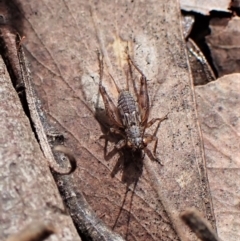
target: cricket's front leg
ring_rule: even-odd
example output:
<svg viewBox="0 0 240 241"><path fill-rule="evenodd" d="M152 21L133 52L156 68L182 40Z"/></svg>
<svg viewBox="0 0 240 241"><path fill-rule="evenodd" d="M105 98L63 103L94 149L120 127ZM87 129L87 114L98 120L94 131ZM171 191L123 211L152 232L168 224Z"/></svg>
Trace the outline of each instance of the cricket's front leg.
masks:
<svg viewBox="0 0 240 241"><path fill-rule="evenodd" d="M158 129L162 121L166 120L167 118L168 120L168 114L162 118L154 118L146 124L145 129L150 127L157 121L159 121L158 125Z"/></svg>
<svg viewBox="0 0 240 241"><path fill-rule="evenodd" d="M156 161L162 165L163 165L159 159L159 158L156 157L156 150L158 142L158 138L156 136L152 135L145 135L143 139L143 141L145 146L144 150L151 160ZM152 142L154 141L155 142L154 145L153 154L147 147L147 145Z"/></svg>
<svg viewBox="0 0 240 241"><path fill-rule="evenodd" d="M156 156L156 150L158 142L158 138L156 136L152 135L150 135L146 134L143 139L144 145L146 146L150 143L154 141L155 142L154 144L153 155Z"/></svg>
<svg viewBox="0 0 240 241"><path fill-rule="evenodd" d="M113 125L116 125L118 127L123 128L123 125L117 108L113 102L112 100L107 93L105 89L102 85L99 85L99 90L103 99L103 100L105 107L106 112L109 118L113 123Z"/></svg>

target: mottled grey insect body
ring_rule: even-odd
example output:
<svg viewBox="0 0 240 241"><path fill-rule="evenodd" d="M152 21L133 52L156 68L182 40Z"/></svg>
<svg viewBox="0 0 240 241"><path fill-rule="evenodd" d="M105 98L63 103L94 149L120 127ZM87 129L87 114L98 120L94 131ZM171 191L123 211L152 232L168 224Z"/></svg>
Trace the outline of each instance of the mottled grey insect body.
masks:
<svg viewBox="0 0 240 241"><path fill-rule="evenodd" d="M134 150L139 149L143 149L144 145L143 140L143 129L141 126L140 117L138 109L136 102L132 96L129 91L124 90L120 92L118 100L118 107L120 114L122 122L127 139L126 141L128 146L132 148Z"/></svg>
<svg viewBox="0 0 240 241"><path fill-rule="evenodd" d="M163 120L167 119L167 115L162 118L154 118L148 122L149 112L149 99L147 86L147 82L146 78L139 68L128 58L129 67L132 64L141 75L140 82L140 89L139 93L134 89L135 93L137 97L137 103L129 91L129 78L127 78L127 86L126 90L120 90L112 77L119 94L118 101L118 106L116 107L112 100L100 82L99 85L99 90L104 102L106 112L113 124L113 126L110 131L120 135L124 138L118 142L115 146L118 150L126 146L130 148L134 151L139 150L144 150L151 159L157 161L161 163L156 156L156 150L158 139L156 136L156 130L154 135L145 134L145 130L151 126L157 121L159 122L157 129ZM147 148L148 143L155 141L153 153ZM103 73L103 65L101 61L100 70L100 79L102 79L101 73Z"/></svg>
<svg viewBox="0 0 240 241"><path fill-rule="evenodd" d="M138 110L136 103L134 99L128 90L124 90L120 92L118 99L118 107L122 115L126 114L124 113L129 114L133 112L137 112L137 108Z"/></svg>

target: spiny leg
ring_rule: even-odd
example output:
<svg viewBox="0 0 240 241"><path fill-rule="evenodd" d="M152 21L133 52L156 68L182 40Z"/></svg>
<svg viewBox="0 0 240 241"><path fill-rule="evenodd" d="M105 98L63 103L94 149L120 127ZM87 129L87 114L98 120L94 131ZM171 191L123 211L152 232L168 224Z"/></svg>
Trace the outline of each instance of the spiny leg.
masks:
<svg viewBox="0 0 240 241"><path fill-rule="evenodd" d="M128 72L130 76L130 78L132 82L134 92L136 97L138 98L138 92L136 87L135 80L133 77L133 72L131 62L129 54L128 56L128 60L127 58L128 62L128 70L129 70ZM127 78L127 87L129 91L129 78Z"/></svg>
<svg viewBox="0 0 240 241"><path fill-rule="evenodd" d="M144 149L145 152L152 161L156 161L157 162L161 165L163 166L163 163L158 159L160 158L158 158L152 154L152 153L146 146Z"/></svg>
<svg viewBox="0 0 240 241"><path fill-rule="evenodd" d="M149 106L149 98L147 84L146 76L142 75L140 81L141 83L139 96L138 101L140 107L141 121L142 125L145 125L147 123L149 116L150 107Z"/></svg>
<svg viewBox="0 0 240 241"><path fill-rule="evenodd" d="M123 127L121 119L119 115L118 109L117 108L110 97L107 93L104 87L99 83L99 90L103 99L104 105L105 105L105 109L106 113L110 119L113 123L115 125L119 127Z"/></svg>
<svg viewBox="0 0 240 241"><path fill-rule="evenodd" d="M153 154L151 153L151 154L156 161L160 162L158 158L156 156L156 150L158 142L158 138L156 136L152 135L145 135L143 141L145 145L146 146L150 143L154 141L155 142L154 145ZM151 152L147 147L144 148L147 149ZM146 153L149 155L149 154L147 151Z"/></svg>
<svg viewBox="0 0 240 241"><path fill-rule="evenodd" d="M103 60L102 56L99 51L98 53L99 69L100 82L99 80L99 91L103 99L104 104L106 113L109 118L113 123L115 125L118 127L123 127L121 119L119 115L117 107L115 105L110 97L107 93L105 88L102 86L103 70ZM110 74L109 74L113 81L116 86L117 90L120 91L113 78Z"/></svg>
<svg viewBox="0 0 240 241"><path fill-rule="evenodd" d="M162 165L163 165L160 160L156 157L156 151L158 143L158 138L156 136L158 130L162 121L168 118L168 113L165 117L161 118L156 118L152 119L149 123L148 122L146 128L150 127L151 126L157 121L159 121L159 122L153 134L154 135L148 135L146 134L143 139L144 144L147 146L147 144L153 141L155 141L154 145L153 154L151 152L147 147L145 147L145 151L149 157L151 160L151 158L155 160L161 164Z"/></svg>
<svg viewBox="0 0 240 241"><path fill-rule="evenodd" d="M141 124L144 126L147 122L149 115L149 100L147 84L147 80L144 74L143 73L135 64L131 59L129 56L129 61L141 75L140 82L140 92L141 93L137 94L137 97L139 108L141 119Z"/></svg>
<svg viewBox="0 0 240 241"><path fill-rule="evenodd" d="M132 77L132 72L130 68L130 66L128 66L128 70L124 70L126 78L126 90L129 91L129 74L131 79Z"/></svg>
<svg viewBox="0 0 240 241"><path fill-rule="evenodd" d="M150 127L157 121L159 121L158 126L156 129L156 131L159 127L162 121L166 120L167 118L168 120L168 114L166 115L162 118L154 118L146 124L145 129Z"/></svg>
<svg viewBox="0 0 240 241"><path fill-rule="evenodd" d="M99 85L99 91L103 99L107 116L108 116L115 126L122 128L123 128L123 125L121 119L119 115L118 109L115 105L110 97L107 93L105 88L102 86L103 68L103 60L101 57L100 53L98 51L99 69L100 70L99 73L100 78ZM120 140L115 146L115 148L119 150L120 149L126 145L126 140L124 139L122 140ZM124 137L125 137L121 130L114 128L110 128L110 132L112 132L120 135ZM117 85L114 79L110 73L109 74L113 81L116 87L118 92L120 93L120 90ZM107 137L109 133L107 135L103 135L99 138L106 138L105 148L104 149L106 148L107 142ZM106 154L106 150L105 149L105 154Z"/></svg>

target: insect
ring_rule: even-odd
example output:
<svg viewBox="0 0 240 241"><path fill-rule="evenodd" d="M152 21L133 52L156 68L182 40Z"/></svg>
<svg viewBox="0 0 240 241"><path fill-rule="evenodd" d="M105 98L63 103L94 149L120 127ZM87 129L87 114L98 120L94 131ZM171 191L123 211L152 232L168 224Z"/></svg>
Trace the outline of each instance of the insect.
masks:
<svg viewBox="0 0 240 241"><path fill-rule="evenodd" d="M138 94L135 89L136 93L137 101L135 101L129 90L129 79L127 75L127 86L125 90L121 90L117 85L111 75L111 77L117 89L119 95L118 98L118 105L116 106L102 85L100 80L99 87L99 91L102 97L105 107L106 113L108 117L113 124L113 128L110 128L110 132L118 134L124 137L114 146L119 150L124 147L128 147L132 149L132 151L144 150L144 152L148 155L150 159L158 162L161 164L160 160L156 156L156 150L158 142L156 135L145 134L145 130L151 126L158 121L158 125L157 129L159 128L160 124L163 120L167 119L167 115L162 118L154 118L148 122L149 114L149 98L147 84L147 80L145 76L139 68L132 61L129 56L128 59L129 68L133 65L137 71L141 74L140 81L140 90ZM147 146L149 143L155 141L153 152L153 154ZM100 71L100 79L103 71L101 70L103 67L101 62Z"/></svg>

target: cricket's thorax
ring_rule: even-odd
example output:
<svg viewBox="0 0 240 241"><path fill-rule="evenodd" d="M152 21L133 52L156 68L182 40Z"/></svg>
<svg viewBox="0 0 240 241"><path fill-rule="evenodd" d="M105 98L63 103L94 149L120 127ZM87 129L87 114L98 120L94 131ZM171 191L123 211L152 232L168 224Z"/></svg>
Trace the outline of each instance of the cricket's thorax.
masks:
<svg viewBox="0 0 240 241"><path fill-rule="evenodd" d="M133 149L143 148L143 137L142 139L143 134L142 127L141 129L140 123L138 109L135 101L131 94L127 91L122 91L119 96L118 103L118 109L119 109L123 124L125 128L125 132L130 146L131 145Z"/></svg>

